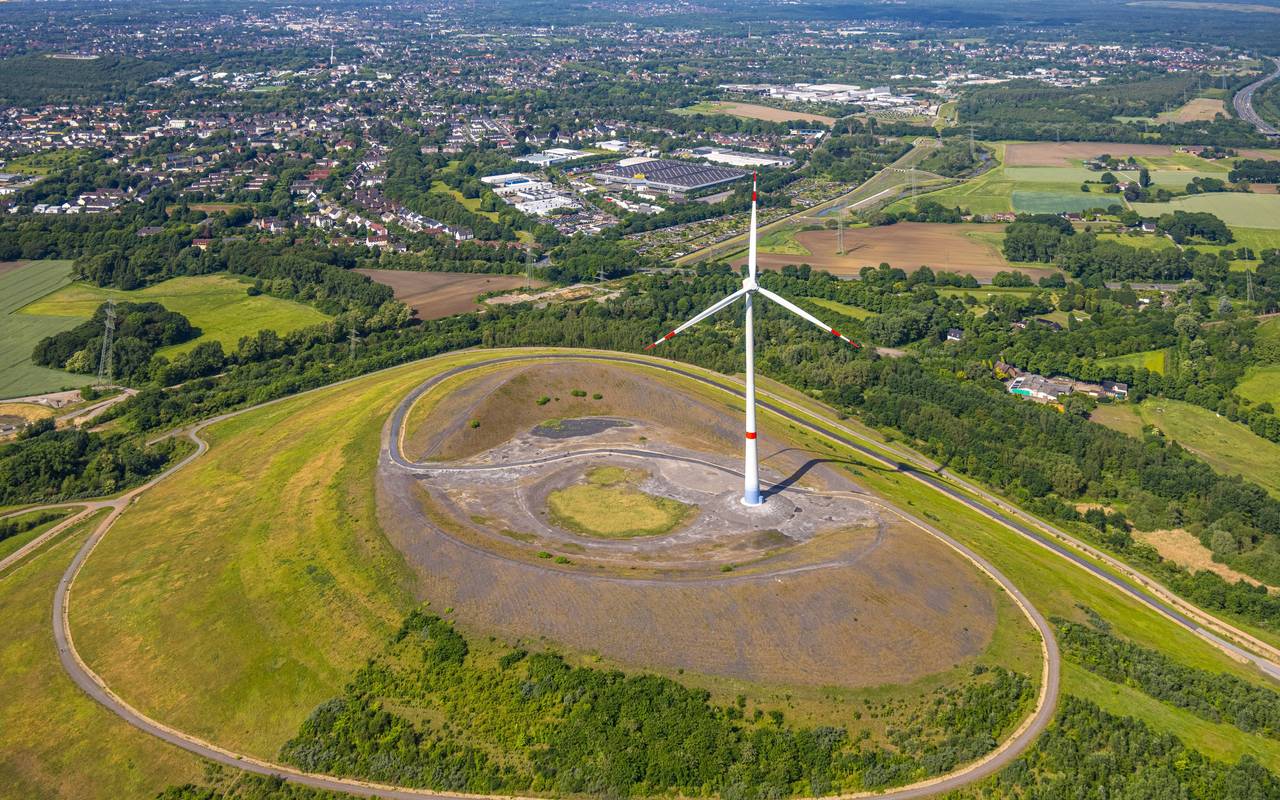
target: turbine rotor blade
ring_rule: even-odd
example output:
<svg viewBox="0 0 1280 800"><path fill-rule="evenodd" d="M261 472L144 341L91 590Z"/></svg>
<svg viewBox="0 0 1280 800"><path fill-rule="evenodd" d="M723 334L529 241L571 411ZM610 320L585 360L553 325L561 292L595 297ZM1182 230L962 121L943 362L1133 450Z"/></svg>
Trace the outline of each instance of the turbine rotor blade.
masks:
<svg viewBox="0 0 1280 800"><path fill-rule="evenodd" d="M666 341L731 304L741 297L746 295L747 290L743 288L727 296L685 322L645 348L645 350L649 350Z"/></svg>
<svg viewBox="0 0 1280 800"><path fill-rule="evenodd" d="M764 296L800 317L820 328L824 331L841 339L855 348L861 348L859 344L847 338L836 329L828 325L806 311L782 297L760 286L757 291Z"/></svg>

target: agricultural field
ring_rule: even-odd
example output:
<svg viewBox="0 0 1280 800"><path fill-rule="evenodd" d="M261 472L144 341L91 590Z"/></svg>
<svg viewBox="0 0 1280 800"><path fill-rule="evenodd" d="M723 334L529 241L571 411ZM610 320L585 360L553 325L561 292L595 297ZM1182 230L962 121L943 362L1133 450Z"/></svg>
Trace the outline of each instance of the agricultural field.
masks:
<svg viewBox="0 0 1280 800"><path fill-rule="evenodd" d="M1098 359L1098 364L1108 366L1127 366L1135 368L1144 368L1152 372L1163 374L1166 368L1167 354L1166 349L1157 349Z"/></svg>
<svg viewBox="0 0 1280 800"><path fill-rule="evenodd" d="M246 290L250 284L234 276L223 274L175 278L138 290L126 291L78 283L64 287L23 308L21 314L61 319L67 329L91 317L95 310L110 297L118 301L157 302L188 317L192 325L201 329L201 336L186 342L157 350L158 354L169 358L187 352L202 342L218 340L227 351L235 349L240 339L267 328L283 335L293 330L327 321L329 316L306 304L267 295L249 296Z"/></svg>
<svg viewBox="0 0 1280 800"><path fill-rule="evenodd" d="M1182 402L1160 398L1149 398L1136 407L1143 422L1161 430L1166 436L1199 455L1220 472L1242 476L1264 487L1275 496L1280 497L1280 445L1259 437L1244 426L1201 407Z"/></svg>
<svg viewBox="0 0 1280 800"><path fill-rule="evenodd" d="M793 239L810 254L760 253L758 259L760 267L776 269L788 264L804 264L839 275L856 276L863 267L885 263L910 271L926 264L934 269L972 274L980 281L987 281L998 272L1012 268L1000 252L999 239L1004 225L953 224L900 222L895 225L844 229L844 255L839 254L837 230L798 231ZM1048 273L1050 269L1019 265L1019 269L1032 275ZM733 263L745 262L745 257L741 254Z"/></svg>
<svg viewBox="0 0 1280 800"><path fill-rule="evenodd" d="M702 114L723 114L772 122L786 122L793 121L814 122L831 126L837 118L820 114L793 111L750 103L731 101L704 101L687 107L672 110L673 113L685 115Z"/></svg>
<svg viewBox="0 0 1280 800"><path fill-rule="evenodd" d="M368 269L354 270L392 288L398 300L416 311L420 319L429 320L475 311L481 308L475 299L483 293L521 288L528 283L523 276ZM531 283L535 289L545 286L546 282L535 280Z"/></svg>
<svg viewBox="0 0 1280 800"><path fill-rule="evenodd" d="M1213 213L1234 229L1238 226L1244 228L1280 230L1280 195L1245 193L1213 193L1179 197L1167 203L1132 203L1132 209L1145 216L1157 216L1177 210Z"/></svg>
<svg viewBox="0 0 1280 800"><path fill-rule="evenodd" d="M1073 166L1082 161L1105 153L1117 158L1156 159L1160 158L1193 159L1182 163L1213 163L1188 154L1179 153L1174 146L1152 144L1105 142L1012 142L1005 145L1004 163L1008 166L1038 166L1061 167ZM1244 148L1237 151L1242 158L1280 158L1280 151L1273 150ZM1218 171L1209 166L1208 171Z"/></svg>
<svg viewBox="0 0 1280 800"><path fill-rule="evenodd" d="M62 316L31 313L23 307L71 283L71 261L0 262L0 398L27 396L65 388L82 386L92 382L93 377L35 366L30 362L32 350L41 339L74 327L79 321Z"/></svg>

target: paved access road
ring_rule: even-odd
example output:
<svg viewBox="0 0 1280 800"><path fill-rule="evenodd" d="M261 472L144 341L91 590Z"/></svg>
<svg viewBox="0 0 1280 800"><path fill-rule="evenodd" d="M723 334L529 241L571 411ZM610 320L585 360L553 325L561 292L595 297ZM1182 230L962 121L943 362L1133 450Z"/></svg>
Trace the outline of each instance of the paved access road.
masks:
<svg viewBox="0 0 1280 800"><path fill-rule="evenodd" d="M257 408L298 397L294 395L206 420L182 432L197 443L197 451L152 481L109 503L113 510L79 549L59 583L54 596L52 626L61 664L73 681L98 702L136 728L197 755L225 765L263 775L278 776L289 782L359 796L419 800L423 798L475 798L479 796L391 787L355 780L310 774L225 749L147 717L118 696L86 664L75 649L69 625L68 605L74 581L85 561L134 497L200 456L208 447L198 434L206 426ZM1003 502L985 493L982 501L975 500L949 484L902 463L891 461L861 442L869 441L838 423L816 424L804 417L811 412L786 399L761 390L759 403L766 409L813 432L843 444L892 469L899 470L956 499L1067 558L1173 621L1258 664L1280 678L1280 665L1255 656L1219 638L1117 575L1112 575L1058 543L999 512ZM866 795L904 800L936 795L993 774L1031 742L1051 717L1057 692L1058 653L1052 635L1045 640L1047 679L1039 710L1005 745L983 761L924 784ZM663 370L741 396L728 378L722 382L665 361L603 353L593 354L517 355L485 359L455 369L453 373L498 364L523 361L576 359L636 365ZM399 431L413 399L429 388L430 380L404 400L393 414L392 429ZM1034 617L1040 616L1014 586L1006 586ZM399 454L398 433L387 455ZM332 389L335 384L311 391ZM941 531L930 531L949 540ZM1037 623L1045 630L1042 616Z"/></svg>
<svg viewBox="0 0 1280 800"><path fill-rule="evenodd" d="M1234 95L1233 104L1238 116L1256 127L1260 133L1270 136L1279 136L1280 132L1277 128L1261 118L1254 109L1252 103L1254 95L1259 88L1280 77L1280 58L1267 57L1275 66L1275 71L1248 85Z"/></svg>

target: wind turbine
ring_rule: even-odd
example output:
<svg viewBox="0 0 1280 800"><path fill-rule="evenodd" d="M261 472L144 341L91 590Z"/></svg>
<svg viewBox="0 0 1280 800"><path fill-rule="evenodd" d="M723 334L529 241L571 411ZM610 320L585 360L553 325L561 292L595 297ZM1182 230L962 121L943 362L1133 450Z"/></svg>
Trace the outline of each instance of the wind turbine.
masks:
<svg viewBox="0 0 1280 800"><path fill-rule="evenodd" d="M742 298L745 306L745 437L743 506L759 506L763 501L759 483L756 424L754 360L753 301L757 294L769 299L787 310L856 348L861 347L833 328L784 298L757 284L757 177L753 175L752 201L749 232L748 275L742 280L742 288L717 302L645 348L649 350L722 310Z"/></svg>

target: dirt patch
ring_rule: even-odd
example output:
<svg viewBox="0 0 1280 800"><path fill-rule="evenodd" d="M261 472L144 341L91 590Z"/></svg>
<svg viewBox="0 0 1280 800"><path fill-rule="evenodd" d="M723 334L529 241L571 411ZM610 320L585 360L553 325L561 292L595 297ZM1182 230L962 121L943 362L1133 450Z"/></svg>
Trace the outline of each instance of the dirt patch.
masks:
<svg viewBox="0 0 1280 800"><path fill-rule="evenodd" d="M642 418L678 433L695 448L715 452L728 452L725 442L739 442L741 421L727 420L719 409L680 393L654 390L651 376L624 369L591 364L557 364L516 367L470 382L440 401L423 422L406 430L404 450L409 457L448 460L467 458L499 446L519 433L547 425L548 421L588 418ZM472 428L470 420L480 423ZM586 393L575 397L574 391ZM628 435L634 442L638 435Z"/></svg>
<svg viewBox="0 0 1280 800"><path fill-rule="evenodd" d="M1155 548L1160 556L1192 571L1209 571L1232 583L1242 580L1254 586L1264 585L1255 579L1237 571L1226 565L1213 560L1211 551L1203 545L1197 537L1183 529L1171 529L1146 532L1134 531L1134 538ZM1276 588L1270 586L1272 592L1277 592Z"/></svg>
<svg viewBox="0 0 1280 800"><path fill-rule="evenodd" d="M467 630L578 652L622 666L727 678L775 687L865 687L902 684L951 670L984 653L994 632L999 589L955 552L924 532L889 516L823 453L788 440L785 426L761 425L762 471L772 496L756 510L738 503L741 413L731 401L719 403L641 369L573 362L508 366L426 394L418 430L405 434L428 452L465 457L440 470L408 474L383 461L378 472L379 517L389 537L419 576L420 598L445 609ZM641 469L647 476L636 488L698 507L697 519L667 534L643 539L591 539L556 530L544 515L546 494L603 468L613 475ZM627 418L631 427L609 427L579 439L550 440L531 433L544 420L590 417ZM570 461L554 460L560 452L588 452ZM658 453L638 458L627 446Z"/></svg>
<svg viewBox="0 0 1280 800"><path fill-rule="evenodd" d="M774 122L806 121L832 125L837 121L834 117L818 114L792 111L756 104L730 101L716 102L717 111L710 113L722 113L745 118Z"/></svg>
<svg viewBox="0 0 1280 800"><path fill-rule="evenodd" d="M1032 142L1005 145L1005 166L1072 166L1072 161L1093 158L1103 153L1118 158L1171 156L1175 151L1171 145L1105 142Z"/></svg>
<svg viewBox="0 0 1280 800"><path fill-rule="evenodd" d="M758 257L761 268L778 269L787 264L804 264L842 276L856 276L864 266L878 267L882 262L911 272L926 264L935 270L956 271L971 274L980 280L989 279L998 272L1012 269L994 242L984 239L984 234L1000 234L1004 229L1004 225L958 225L902 222L895 225L844 230L844 256L838 253L837 232L828 230L799 232L795 238L811 255L761 253ZM1038 272L1037 268L1019 264L1018 269L1027 272ZM745 256L735 262L745 264Z"/></svg>
<svg viewBox="0 0 1280 800"><path fill-rule="evenodd" d="M1251 191L1258 194L1277 194L1280 187L1280 185L1276 184L1254 183L1256 184L1251 184Z"/></svg>
<svg viewBox="0 0 1280 800"><path fill-rule="evenodd" d="M524 276L366 269L357 269L355 271L393 289L396 299L417 311L418 317L424 320L432 320L480 309L475 297L490 291L504 291L526 286ZM534 281L535 286L545 286L544 282Z"/></svg>

